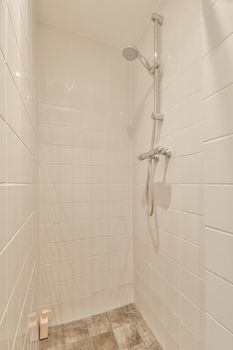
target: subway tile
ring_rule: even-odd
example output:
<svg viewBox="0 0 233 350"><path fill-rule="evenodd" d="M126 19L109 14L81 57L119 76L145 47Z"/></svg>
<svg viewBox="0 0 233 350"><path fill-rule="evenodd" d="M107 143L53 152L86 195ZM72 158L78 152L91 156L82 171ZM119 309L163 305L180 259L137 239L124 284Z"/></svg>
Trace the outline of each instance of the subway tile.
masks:
<svg viewBox="0 0 233 350"><path fill-rule="evenodd" d="M108 161L107 162L108 157L107 159L108 152L107 149L103 149L99 148L100 149L94 148L91 149L91 154L90 161L92 165L101 166L106 166Z"/></svg>
<svg viewBox="0 0 233 350"><path fill-rule="evenodd" d="M204 220L202 216L191 213L182 212L178 213L174 213L177 214L178 218L178 235L185 240L189 241L198 245L203 246L204 238Z"/></svg>
<svg viewBox="0 0 233 350"><path fill-rule="evenodd" d="M93 202L91 205L91 219L97 219L108 218L109 212L109 205L106 201L104 202Z"/></svg>
<svg viewBox="0 0 233 350"><path fill-rule="evenodd" d="M128 184L118 185L120 184L110 184L109 187L109 199L112 200L128 200L130 197L130 185Z"/></svg>
<svg viewBox="0 0 233 350"><path fill-rule="evenodd" d="M221 276L231 282L233 282L233 274L232 270L233 258L231 253L233 244L233 235L229 234L223 232L208 228L206 228L205 233L205 267L212 271L218 275ZM219 259L215 257L222 257Z"/></svg>
<svg viewBox="0 0 233 350"><path fill-rule="evenodd" d="M193 334L188 328L183 325L181 325L181 349L183 350L187 349L194 350L203 348L200 346L202 346L201 342L198 337Z"/></svg>
<svg viewBox="0 0 233 350"><path fill-rule="evenodd" d="M73 159L74 165L87 165L91 164L91 150L90 148L86 148L74 147L73 152Z"/></svg>
<svg viewBox="0 0 233 350"><path fill-rule="evenodd" d="M1 0L0 3L0 40L0 47L4 55L6 55L6 36L7 18L7 3L5 0Z"/></svg>
<svg viewBox="0 0 233 350"><path fill-rule="evenodd" d="M109 151L108 149L107 155L108 165L111 166L129 166L130 162L130 154L129 150L116 150L110 149Z"/></svg>
<svg viewBox="0 0 233 350"><path fill-rule="evenodd" d="M2 319L3 314L5 310L7 303L7 286L9 275L8 277L9 272L7 268L7 250L4 251L0 253L0 267L1 285L2 285L0 295L1 293L0 302L0 319Z"/></svg>
<svg viewBox="0 0 233 350"><path fill-rule="evenodd" d="M233 41L233 34L225 40L214 50L204 58L204 83L203 94L205 98L206 98L215 93L221 90L231 84L233 77L233 71L231 63L232 59Z"/></svg>
<svg viewBox="0 0 233 350"><path fill-rule="evenodd" d="M6 128L6 146L7 148L6 153L7 161L6 159L7 173L7 178L8 182L13 183L21 183L22 163L21 164L22 159L21 156L23 155L21 153L23 146L20 140L10 128Z"/></svg>
<svg viewBox="0 0 233 350"><path fill-rule="evenodd" d="M18 185L8 186L7 197L7 217L6 215L7 221L7 240L11 238L16 232L22 223L21 220L20 193L21 188Z"/></svg>
<svg viewBox="0 0 233 350"><path fill-rule="evenodd" d="M90 224L90 229L88 235L94 237L108 236L112 234L111 233L109 225L109 218L105 216L105 218L92 220Z"/></svg>
<svg viewBox="0 0 233 350"><path fill-rule="evenodd" d="M6 128L4 123L2 119L0 119L0 183L5 182L6 180Z"/></svg>
<svg viewBox="0 0 233 350"><path fill-rule="evenodd" d="M106 177L107 175L107 182L111 184L115 183L122 184L129 183L130 181L130 167L108 167Z"/></svg>
<svg viewBox="0 0 233 350"><path fill-rule="evenodd" d="M161 98L161 105L163 109L166 113L177 105L181 100L181 80L176 79L178 80L173 81L164 91Z"/></svg>
<svg viewBox="0 0 233 350"><path fill-rule="evenodd" d="M173 350L178 350L179 348L178 342L171 336L170 332L166 331L166 328L165 330L165 334L164 339L165 337L164 343L167 349L170 350L175 349ZM155 346L157 346L156 344Z"/></svg>
<svg viewBox="0 0 233 350"><path fill-rule="evenodd" d="M233 170L230 159L231 159L230 151L233 146L233 135L225 138L218 140L206 143L204 147L204 155L205 159L204 164L204 177L205 183L215 183L215 184L219 183L223 184L227 183L231 184L233 181ZM216 168L216 159L218 159L218 165Z"/></svg>
<svg viewBox="0 0 233 350"><path fill-rule="evenodd" d="M205 219L206 225L210 226L217 229L224 230L229 232L233 232L233 226L231 218L232 212L231 210L232 206L232 200L233 196L232 195L233 189L231 185L206 185L204 191L204 203Z"/></svg>
<svg viewBox="0 0 233 350"><path fill-rule="evenodd" d="M9 349L8 345L9 343L8 334L8 327L7 316L6 314L2 320L1 319L0 328L0 343L1 347L7 350Z"/></svg>
<svg viewBox="0 0 233 350"><path fill-rule="evenodd" d="M160 230L159 235L160 233L160 245L161 251L171 258L177 261L178 260L179 244L179 240L175 236L170 234L165 231Z"/></svg>
<svg viewBox="0 0 233 350"><path fill-rule="evenodd" d="M178 318L172 311L167 308L165 308L165 313L164 322L165 326L176 342L179 342L180 332L180 324Z"/></svg>
<svg viewBox="0 0 233 350"><path fill-rule="evenodd" d="M203 74L202 67L203 67L201 57L197 62L193 63L181 76L180 78L181 82L180 81L181 87L181 99L184 99L190 96L201 89L202 87L202 72Z"/></svg>
<svg viewBox="0 0 233 350"><path fill-rule="evenodd" d="M86 184L74 184L72 185L73 193L73 200L74 202L78 202L89 201L91 198L91 190L90 185ZM101 190L99 196L101 196L102 192ZM98 200L98 198L96 195L96 200ZM102 200L102 197L101 198Z"/></svg>
<svg viewBox="0 0 233 350"><path fill-rule="evenodd" d="M110 233L113 235L128 234L130 231L130 227L131 223L130 222L130 218L128 217L119 217L117 218L110 218L109 223L109 224Z"/></svg>
<svg viewBox="0 0 233 350"><path fill-rule="evenodd" d="M200 339L202 337L203 325L203 317L202 313L199 308L197 308L194 304L184 297L181 296L181 318L184 324L186 324L189 329Z"/></svg>
<svg viewBox="0 0 233 350"><path fill-rule="evenodd" d="M195 2L191 0L185 1L187 0L181 0L181 15L184 20L187 16L187 21L188 19L189 21L190 17L198 16L198 18L201 14L201 2L199 1Z"/></svg>
<svg viewBox="0 0 233 350"><path fill-rule="evenodd" d="M202 154L198 154L182 157L176 158L170 161L169 169L168 170L166 176L167 181L171 183L192 184L202 183L203 179L203 158Z"/></svg>
<svg viewBox="0 0 233 350"><path fill-rule="evenodd" d="M108 185L104 184L93 184L91 185L90 186L90 197L91 201L107 201L109 198L109 190Z"/></svg>
<svg viewBox="0 0 233 350"><path fill-rule="evenodd" d="M72 267L71 269L71 265L70 261L61 261L61 262L44 265L39 266L39 270L38 272L39 274L38 279L39 285L47 285L51 283L51 284L68 280L71 280L74 276L74 271Z"/></svg>
<svg viewBox="0 0 233 350"><path fill-rule="evenodd" d="M18 86L19 80L19 56L19 49L13 25L12 20L10 16L9 9L7 12L7 43L6 48L7 46L6 55L6 60L9 67L11 73L17 86Z"/></svg>
<svg viewBox="0 0 233 350"><path fill-rule="evenodd" d="M162 269L163 275L170 283L174 285L174 287L179 288L179 272L178 263L176 263L172 260L168 258L165 256L163 256L162 261Z"/></svg>
<svg viewBox="0 0 233 350"><path fill-rule="evenodd" d="M200 277L202 277L203 271L203 248L200 247L186 241L181 240L180 243L180 253L179 260L180 264L188 270Z"/></svg>
<svg viewBox="0 0 233 350"><path fill-rule="evenodd" d="M206 272L206 293L205 291L206 309L207 313L213 317L225 327L232 332L233 326L232 316L231 318L233 308L233 304L231 296L232 295L233 285L230 283L211 273Z"/></svg>
<svg viewBox="0 0 233 350"><path fill-rule="evenodd" d="M64 165L68 165L73 164L73 147L69 145L69 142L64 142L69 146L65 145L63 146L59 145L58 148L58 164ZM69 135L69 132L66 133Z"/></svg>
<svg viewBox="0 0 233 350"><path fill-rule="evenodd" d="M177 315L179 315L180 303L180 299L179 290L175 288L174 287L173 285L166 280L164 280L164 300L169 309L175 313Z"/></svg>
<svg viewBox="0 0 233 350"><path fill-rule="evenodd" d="M91 169L90 167L81 165L78 165L73 167L73 182L76 183L90 183L92 178L94 177L95 169ZM103 172L102 168L100 168L100 172L102 170ZM96 173L95 176L97 176ZM94 181L93 181L94 183L96 182Z"/></svg>
<svg viewBox="0 0 233 350"><path fill-rule="evenodd" d="M39 152L38 157L39 163L56 164L58 164L58 149L56 146L52 145L43 144L39 144L38 148Z"/></svg>
<svg viewBox="0 0 233 350"><path fill-rule="evenodd" d="M203 18L204 28L204 39L203 50L204 54L205 54L212 50L227 37L233 32L232 19L233 10L232 3L226 2L216 1L205 13ZM219 30L219 26L221 26L221 30Z"/></svg>
<svg viewBox="0 0 233 350"><path fill-rule="evenodd" d="M34 63L32 41L33 9L27 10L27 16L23 18L19 2L0 0L0 74L1 78L0 99L0 112L2 120L0 127L1 141L0 161L1 165L0 182L7 182L1 188L1 238L0 243L1 255L1 272L3 287L1 291L1 318L3 310L6 306L5 315L1 321L0 332L0 347L5 349L27 347L31 347L25 337L29 338L26 315L36 309L34 296L36 275L34 271L37 256L33 254L36 240L35 206L36 188L35 184L36 162L36 114L31 100L35 101L35 82L32 72L35 67ZM21 2L21 6L28 9L28 4ZM27 41L22 39L26 33ZM5 295L5 283L7 283L7 290ZM4 119L6 123L2 124ZM24 34L21 29L25 30ZM2 94L2 86L4 90Z"/></svg>
<svg viewBox="0 0 233 350"><path fill-rule="evenodd" d="M202 46L202 35L201 14L200 5L200 1L193 2L192 0L188 2L182 1L183 8L182 11L186 11L186 15L181 17L181 27L180 50L178 54L180 60L180 69L182 73L189 67L201 58ZM197 8L194 9L195 4ZM187 13L191 11L193 13Z"/></svg>
<svg viewBox="0 0 233 350"><path fill-rule="evenodd" d="M14 29L17 40L19 43L20 37L20 29L19 25L20 15L20 5L19 3L12 0L9 0L8 5L9 12L12 20L12 22Z"/></svg>
<svg viewBox="0 0 233 350"><path fill-rule="evenodd" d="M181 210L194 213L195 214L201 214L203 211L203 206L202 202L203 198L202 194L203 190L201 185L172 185L172 189L170 190L170 194L172 190L172 197L171 194L169 196L169 187L168 189L164 188L162 193L161 191L161 204L167 206L166 201L169 200L170 202L170 207L179 210ZM167 191L168 193L165 192Z"/></svg>
<svg viewBox="0 0 233 350"><path fill-rule="evenodd" d="M233 106L232 95L233 87L229 86L224 89L213 96L203 101L204 128L204 140L208 140L224 136L233 133L233 124L230 111L232 110Z"/></svg>
<svg viewBox="0 0 233 350"><path fill-rule="evenodd" d="M12 292L15 287L18 277L20 274L20 270L23 265L24 259L22 259L21 254L22 237L21 233L21 229L13 239L8 249L7 257L8 277L8 286L7 284L8 297L9 299ZM28 251L26 255L27 257L28 253Z"/></svg>
<svg viewBox="0 0 233 350"><path fill-rule="evenodd" d="M203 124L202 122L200 123L196 123L186 128L182 128L177 132L169 136L166 141L171 148L173 152L174 157L179 157L187 155L191 155L202 151L203 144L202 146L203 140Z"/></svg>
<svg viewBox="0 0 233 350"><path fill-rule="evenodd" d="M161 130L161 137L163 137L183 129L187 127L202 121L202 103L203 105L202 99L201 92L197 92L192 95L178 104L176 107L166 113L166 117L163 122L163 126Z"/></svg>
<svg viewBox="0 0 233 350"><path fill-rule="evenodd" d="M130 202L128 201L110 201L109 204L109 217L112 218L125 217L129 217L130 215Z"/></svg>
<svg viewBox="0 0 233 350"><path fill-rule="evenodd" d="M202 6L204 11L205 11L217 1L218 0L202 0Z"/></svg>
<svg viewBox="0 0 233 350"><path fill-rule="evenodd" d="M218 350L224 343L224 349L228 350L232 349L233 344L233 340L232 333L230 332L214 319L210 316L206 314L206 322L205 320L206 327L206 331L205 346L206 350Z"/></svg>
<svg viewBox="0 0 233 350"><path fill-rule="evenodd" d="M2 84L1 82L0 91L0 116L3 118L5 118L5 89L6 71L6 65L4 59L4 58L1 51L0 52L0 77ZM0 5L1 7L1 3Z"/></svg>
<svg viewBox="0 0 233 350"><path fill-rule="evenodd" d="M189 299L199 307L202 309L203 305L204 285L202 280L201 279L190 272L182 268L181 269L181 274L180 279L181 287L181 291L184 296Z"/></svg>

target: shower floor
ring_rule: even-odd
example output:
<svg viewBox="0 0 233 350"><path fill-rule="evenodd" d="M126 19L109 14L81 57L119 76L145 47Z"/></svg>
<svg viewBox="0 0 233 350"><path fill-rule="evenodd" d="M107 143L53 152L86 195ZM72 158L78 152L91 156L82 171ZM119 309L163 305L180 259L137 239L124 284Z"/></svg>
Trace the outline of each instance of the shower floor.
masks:
<svg viewBox="0 0 233 350"><path fill-rule="evenodd" d="M40 342L39 350L113 350L122 349L126 350L130 349L139 350L162 350L158 342L151 331L148 327L134 304L130 304L123 307L116 309L78 321L49 328L49 339Z"/></svg>

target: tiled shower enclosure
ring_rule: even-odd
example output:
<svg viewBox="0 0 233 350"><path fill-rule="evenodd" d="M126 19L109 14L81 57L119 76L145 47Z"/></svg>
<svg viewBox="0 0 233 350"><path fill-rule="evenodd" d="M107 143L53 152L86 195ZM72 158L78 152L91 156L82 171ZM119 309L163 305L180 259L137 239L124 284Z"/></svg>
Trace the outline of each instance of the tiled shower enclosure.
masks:
<svg viewBox="0 0 233 350"><path fill-rule="evenodd" d="M1 350L75 349L220 350L233 350L233 220L232 216L233 198L233 118L233 1L226 0L0 0L0 346ZM159 56L158 68L161 72L161 111L165 120L157 122L155 145L166 146L172 151L171 158L160 155L154 163L153 182L154 213L150 217L146 210L146 186L148 162L138 160L137 156L150 149L155 94L153 77L144 59L145 55L150 65ZM39 317L43 309L49 309L49 340L38 341ZM155 12L162 16L157 43L160 52L154 52L154 27L150 16ZM129 44L138 59L128 63L122 56L122 48Z"/></svg>

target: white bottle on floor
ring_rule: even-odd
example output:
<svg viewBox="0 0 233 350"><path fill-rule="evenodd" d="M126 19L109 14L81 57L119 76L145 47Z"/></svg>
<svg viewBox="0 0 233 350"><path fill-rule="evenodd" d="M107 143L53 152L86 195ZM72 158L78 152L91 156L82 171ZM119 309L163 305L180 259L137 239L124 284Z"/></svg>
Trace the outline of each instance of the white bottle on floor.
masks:
<svg viewBox="0 0 233 350"><path fill-rule="evenodd" d="M28 315L29 321L28 325L30 341L33 342L35 342L39 340L39 329L38 314L36 312L32 312L32 313Z"/></svg>
<svg viewBox="0 0 233 350"><path fill-rule="evenodd" d="M45 309L41 311L40 320L40 340L42 340L48 338L48 313L52 311L50 310Z"/></svg>

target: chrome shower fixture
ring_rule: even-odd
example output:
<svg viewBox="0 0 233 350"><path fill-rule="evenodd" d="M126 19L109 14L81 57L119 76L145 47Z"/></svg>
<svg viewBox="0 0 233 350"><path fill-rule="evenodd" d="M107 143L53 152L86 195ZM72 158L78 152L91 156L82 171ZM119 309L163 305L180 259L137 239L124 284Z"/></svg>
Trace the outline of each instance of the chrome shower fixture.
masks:
<svg viewBox="0 0 233 350"><path fill-rule="evenodd" d="M157 13L153 13L151 19L153 23L154 27L154 62L152 66L148 61L140 52L136 46L130 44L123 48L122 52L123 56L126 60L131 61L139 59L142 64L153 78L154 101L153 105L154 109L151 115L153 122L152 129L152 133L150 147L149 151L139 155L138 158L139 161L147 160L148 164L147 172L146 187L146 209L149 216L152 216L154 211L154 198L153 181L154 167L155 161L159 160L161 155L167 158L171 158L172 152L170 148L157 145L155 145L156 140L157 128L157 122L161 123L164 119L164 116L161 112L161 88L160 84L161 72L162 67L160 63L160 28L163 23L163 17Z"/></svg>
<svg viewBox="0 0 233 350"><path fill-rule="evenodd" d="M160 25L164 24L163 23L163 18L164 20L163 16L159 15L158 13L154 12L151 17L152 22L153 21L155 21Z"/></svg>
<svg viewBox="0 0 233 350"><path fill-rule="evenodd" d="M131 61L135 60L137 57L138 59L139 51L136 46L132 45L128 45L124 47L122 51L123 57L128 60Z"/></svg>
<svg viewBox="0 0 233 350"><path fill-rule="evenodd" d="M156 120L161 121L165 120L164 119L164 115L162 113L158 112L155 112L151 114L151 118L156 121Z"/></svg>
<svg viewBox="0 0 233 350"><path fill-rule="evenodd" d="M165 158L170 158L172 154L171 148L162 146L158 146L154 148L154 149L139 155L138 158L138 160L142 161L145 160L149 160L154 159L158 160L159 159L158 156L161 155L167 157Z"/></svg>
<svg viewBox="0 0 233 350"><path fill-rule="evenodd" d="M126 46L125 46L122 51L123 57L127 60L132 61L136 59L139 59L142 64L152 76L155 72L155 67L151 65L150 64L146 58L142 55L136 46L130 44Z"/></svg>

